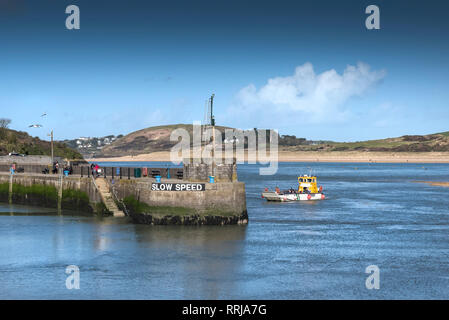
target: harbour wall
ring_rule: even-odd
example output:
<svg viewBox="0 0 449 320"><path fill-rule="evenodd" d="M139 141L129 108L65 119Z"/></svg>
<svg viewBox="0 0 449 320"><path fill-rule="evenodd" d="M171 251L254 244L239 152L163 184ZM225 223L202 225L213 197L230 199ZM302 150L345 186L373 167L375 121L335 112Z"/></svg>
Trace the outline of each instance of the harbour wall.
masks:
<svg viewBox="0 0 449 320"><path fill-rule="evenodd" d="M184 176L187 180L192 181L209 181L209 176L214 176L216 182L237 182L237 166L235 161L229 164L224 160L220 163L213 166L209 164L205 163L198 159L184 159L184 163L183 167L184 171Z"/></svg>
<svg viewBox="0 0 449 320"><path fill-rule="evenodd" d="M193 209L199 213L206 212L228 213L238 215L244 215L246 212L246 203L245 184L242 182L198 183L198 185L204 186L205 190L200 191L196 190L192 191L170 191L152 190L155 183L154 179L116 180L113 185L111 179L109 179L110 183L113 187L119 199L121 199L132 196L139 201L143 202L151 206L181 207ZM169 185L184 184L195 185L195 183L170 179L162 179L160 183Z"/></svg>
<svg viewBox="0 0 449 320"><path fill-rule="evenodd" d="M11 181L10 174L4 173L0 173L0 201L21 204L43 206L53 208L66 209L80 211L87 213L94 213L102 208L97 206L101 203L101 198L99 193L92 181L88 178L74 177L65 177L60 180L59 175L36 174L32 173L14 174Z"/></svg>
<svg viewBox="0 0 449 320"><path fill-rule="evenodd" d="M153 186L156 182L154 178L124 179L114 179L107 177L110 188L119 206L123 208L136 223L157 224L192 224L196 225L209 224L219 225L230 224L246 224L248 220L246 201L245 186L243 182L222 182L216 183L198 182L202 190L169 191L155 190ZM17 173L12 176L12 195L6 189L10 183L10 173L0 173L0 201L13 203L57 207L65 209L85 210L93 214L102 202L100 194L95 185L92 178L77 176L70 176L60 179L59 175L54 175L31 173ZM162 179L160 183L165 184L195 185L196 182L174 179Z"/></svg>

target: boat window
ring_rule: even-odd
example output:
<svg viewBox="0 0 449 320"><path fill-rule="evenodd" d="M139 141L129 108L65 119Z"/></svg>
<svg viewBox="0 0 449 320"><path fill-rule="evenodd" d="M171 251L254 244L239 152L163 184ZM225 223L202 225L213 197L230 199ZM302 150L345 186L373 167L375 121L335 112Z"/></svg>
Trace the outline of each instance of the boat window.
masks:
<svg viewBox="0 0 449 320"><path fill-rule="evenodd" d="M307 179L307 182L312 182L312 179Z"/></svg>
<svg viewBox="0 0 449 320"><path fill-rule="evenodd" d="M303 182L303 179L301 178L298 180L301 182Z"/></svg>

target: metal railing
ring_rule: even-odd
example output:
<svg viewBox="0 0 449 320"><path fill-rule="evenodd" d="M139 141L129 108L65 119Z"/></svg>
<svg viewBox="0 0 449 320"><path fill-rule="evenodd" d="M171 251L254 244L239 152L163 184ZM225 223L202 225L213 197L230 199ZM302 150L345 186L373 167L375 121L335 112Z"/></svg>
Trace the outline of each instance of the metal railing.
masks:
<svg viewBox="0 0 449 320"><path fill-rule="evenodd" d="M134 167L100 167L102 171L101 176L112 179L117 178L121 179L125 178L129 179L134 178L153 178L157 176L164 178L178 179L181 180L184 178L184 170L182 167L168 168L135 167ZM20 170L15 172L20 173L43 173L43 169L50 168L48 174L52 176L52 168L48 166L35 165L31 166L20 166ZM73 166L70 175L85 177L92 177L92 169L88 166ZM0 172L10 172L10 166L4 165L0 165ZM63 171L62 167L57 171Z"/></svg>
<svg viewBox="0 0 449 320"><path fill-rule="evenodd" d="M129 216L129 212L122 198L121 200L117 195L117 193L115 189L114 184L111 185L112 193L112 194L115 200L123 206L124 212L126 216Z"/></svg>
<svg viewBox="0 0 449 320"><path fill-rule="evenodd" d="M159 175L162 178L178 179L181 180L184 178L184 172L183 168L162 168L140 167L100 167L102 171L101 175L106 178L110 178L114 179L116 178L120 179L143 178L154 178Z"/></svg>

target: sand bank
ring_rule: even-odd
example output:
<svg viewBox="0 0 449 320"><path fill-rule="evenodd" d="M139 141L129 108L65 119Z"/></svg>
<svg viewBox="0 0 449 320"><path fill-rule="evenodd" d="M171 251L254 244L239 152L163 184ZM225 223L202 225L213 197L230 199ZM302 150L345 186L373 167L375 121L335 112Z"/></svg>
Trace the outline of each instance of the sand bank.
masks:
<svg viewBox="0 0 449 320"><path fill-rule="evenodd" d="M412 182L419 183L424 183L434 186L436 186L449 187L449 182L443 182L427 181L414 181Z"/></svg>
<svg viewBox="0 0 449 320"><path fill-rule="evenodd" d="M304 152L278 151L278 162L355 162L378 163L449 163L449 152L433 152L413 153L397 152L399 153L383 152L312 152L314 151ZM170 161L170 152L153 152L155 153L144 154L133 156L128 156L104 158L85 159L88 161L107 162L130 161ZM249 159L254 161L253 156Z"/></svg>

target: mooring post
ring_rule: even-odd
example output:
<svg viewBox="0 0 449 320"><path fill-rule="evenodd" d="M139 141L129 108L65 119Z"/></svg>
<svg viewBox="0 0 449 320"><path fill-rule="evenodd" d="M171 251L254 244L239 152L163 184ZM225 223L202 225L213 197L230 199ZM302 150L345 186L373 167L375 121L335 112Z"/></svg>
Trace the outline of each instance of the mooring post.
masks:
<svg viewBox="0 0 449 320"><path fill-rule="evenodd" d="M114 167L112 167L112 171L111 175L112 181L114 178Z"/></svg>
<svg viewBox="0 0 449 320"><path fill-rule="evenodd" d="M9 204L12 204L12 199L13 183L13 175L12 171L10 171L10 175L9 188L9 197L8 195Z"/></svg>
<svg viewBox="0 0 449 320"><path fill-rule="evenodd" d="M80 169L81 172L80 173L81 177L83 177L83 168L85 167L81 166Z"/></svg>
<svg viewBox="0 0 449 320"><path fill-rule="evenodd" d="M62 170L61 173L59 175L59 182L58 199L58 215L61 215L62 203L62 191L63 181Z"/></svg>
<svg viewBox="0 0 449 320"><path fill-rule="evenodd" d="M120 166L119 171L120 179L122 179L122 169Z"/></svg>
<svg viewBox="0 0 449 320"><path fill-rule="evenodd" d="M128 167L128 179L130 179L130 167Z"/></svg>

